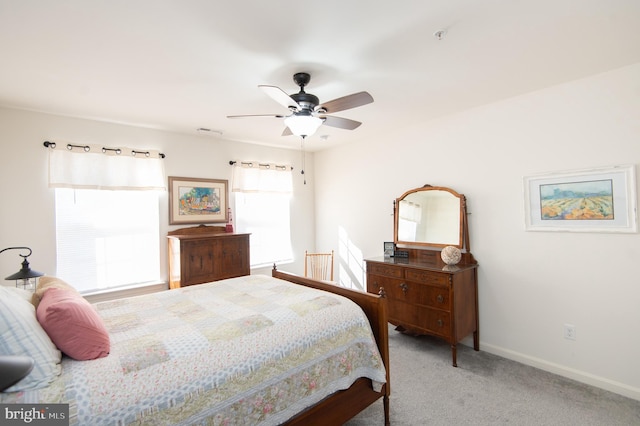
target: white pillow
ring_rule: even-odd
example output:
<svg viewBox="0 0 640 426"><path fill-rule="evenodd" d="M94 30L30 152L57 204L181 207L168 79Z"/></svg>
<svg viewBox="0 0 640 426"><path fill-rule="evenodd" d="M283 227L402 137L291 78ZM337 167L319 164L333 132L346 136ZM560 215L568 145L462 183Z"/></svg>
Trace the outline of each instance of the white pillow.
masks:
<svg viewBox="0 0 640 426"><path fill-rule="evenodd" d="M13 392L44 387L50 384L61 372L61 353L56 347L36 319L35 307L19 293L19 289L11 288L7 286L0 286L0 355L25 355L34 359L34 367L30 374L16 384L3 392Z"/></svg>
<svg viewBox="0 0 640 426"><path fill-rule="evenodd" d="M5 286L1 287L3 288L17 296L27 301L31 302L33 294L33 292L31 291L16 287L12 286Z"/></svg>

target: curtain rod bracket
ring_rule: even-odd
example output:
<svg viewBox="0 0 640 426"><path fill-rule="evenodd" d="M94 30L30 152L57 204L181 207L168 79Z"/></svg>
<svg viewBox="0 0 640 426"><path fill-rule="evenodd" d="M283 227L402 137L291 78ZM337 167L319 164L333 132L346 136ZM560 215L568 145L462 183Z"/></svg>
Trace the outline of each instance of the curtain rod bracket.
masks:
<svg viewBox="0 0 640 426"><path fill-rule="evenodd" d="M103 147L102 150L103 153L105 153L108 151L115 152L115 154L120 155L122 151L121 150L120 148L109 148Z"/></svg>
<svg viewBox="0 0 640 426"><path fill-rule="evenodd" d="M74 148L82 148L85 152L89 152L91 148L91 147L87 145L81 146L83 145L79 145L67 144L66 146L68 150L72 150ZM104 149L103 147L103 151L104 153Z"/></svg>

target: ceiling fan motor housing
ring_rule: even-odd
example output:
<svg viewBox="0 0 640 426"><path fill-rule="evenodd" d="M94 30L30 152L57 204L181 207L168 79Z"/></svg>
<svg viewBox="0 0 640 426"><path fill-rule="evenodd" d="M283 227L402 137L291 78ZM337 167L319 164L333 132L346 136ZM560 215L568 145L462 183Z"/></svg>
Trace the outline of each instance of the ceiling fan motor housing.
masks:
<svg viewBox="0 0 640 426"><path fill-rule="evenodd" d="M290 95L290 97L294 100L300 105L301 109L306 109L313 110L319 103L319 99L317 96L301 91L302 92Z"/></svg>
<svg viewBox="0 0 640 426"><path fill-rule="evenodd" d="M310 79L310 74L304 72L294 73L293 79L296 84L300 87L300 92L289 96L299 104L302 110L309 110L313 111L315 107L319 104L319 98L312 94L304 92L304 87L309 83Z"/></svg>

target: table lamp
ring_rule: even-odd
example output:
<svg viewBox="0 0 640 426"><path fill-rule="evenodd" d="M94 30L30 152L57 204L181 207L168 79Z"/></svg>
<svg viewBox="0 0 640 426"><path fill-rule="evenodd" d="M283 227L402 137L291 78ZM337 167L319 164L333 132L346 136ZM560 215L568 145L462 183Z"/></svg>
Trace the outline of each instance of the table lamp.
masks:
<svg viewBox="0 0 640 426"><path fill-rule="evenodd" d="M23 260L21 269L16 273L4 278L7 280L16 281L16 287L31 291L35 291L37 283L37 278L44 275L43 273L33 270L29 267L29 263L27 259L32 253L31 249L27 247L11 247L0 250L0 253L10 250L28 250L28 254L18 254L25 260Z"/></svg>

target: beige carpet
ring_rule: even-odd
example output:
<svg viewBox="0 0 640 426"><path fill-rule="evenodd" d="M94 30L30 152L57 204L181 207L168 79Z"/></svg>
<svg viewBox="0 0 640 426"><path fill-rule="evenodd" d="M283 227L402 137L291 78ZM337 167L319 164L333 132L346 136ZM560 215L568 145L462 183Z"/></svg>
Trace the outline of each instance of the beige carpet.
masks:
<svg viewBox="0 0 640 426"><path fill-rule="evenodd" d="M449 345L442 341L431 337L413 337L401 334L390 327L391 387L392 392L390 402L391 424L395 426L414 425L593 425L601 426L627 425L640 425L640 402L481 351L477 352L466 346L458 346L458 368L451 367L451 355ZM350 426L384 425L383 406L381 399L346 424Z"/></svg>

